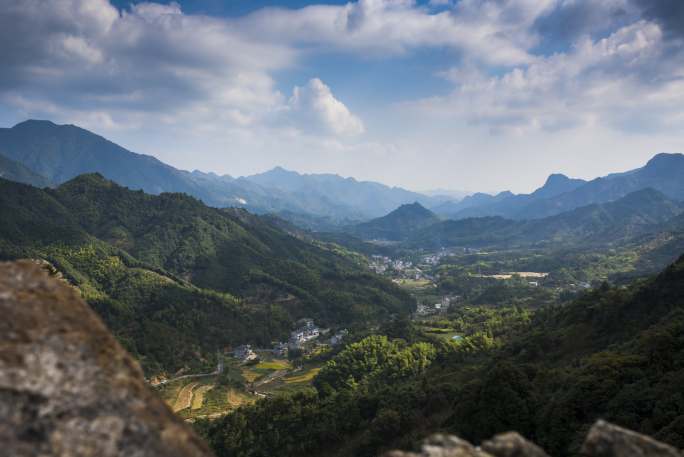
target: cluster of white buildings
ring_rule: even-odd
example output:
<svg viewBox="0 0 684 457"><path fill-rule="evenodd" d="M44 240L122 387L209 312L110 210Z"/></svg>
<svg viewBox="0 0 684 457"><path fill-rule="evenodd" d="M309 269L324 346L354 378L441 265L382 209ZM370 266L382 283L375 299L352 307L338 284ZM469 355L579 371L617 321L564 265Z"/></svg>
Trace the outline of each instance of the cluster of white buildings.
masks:
<svg viewBox="0 0 684 457"><path fill-rule="evenodd" d="M272 349L253 349L251 345L246 344L235 347L232 352L234 358L238 359L240 362L245 363L258 359L258 355L255 351L269 352L278 357L287 357L289 350L302 349L305 343L318 339L322 335L329 333L331 329L321 329L314 323L313 319L306 318L297 321L297 329L291 332L288 342L277 342L273 344ZM335 346L341 344L349 333L347 329L341 329L330 337L330 345Z"/></svg>
<svg viewBox="0 0 684 457"><path fill-rule="evenodd" d="M445 313L453 303L457 302L461 297L456 295L454 296L445 296L437 303L431 305L425 304L417 304L416 315L420 316L424 316L436 314Z"/></svg>
<svg viewBox="0 0 684 457"><path fill-rule="evenodd" d="M409 261L410 260L394 259L386 256L376 255L372 255L370 261L370 268L377 273L381 274L385 272L389 269L393 269L399 271L404 271L410 269L414 267L413 262Z"/></svg>
<svg viewBox="0 0 684 457"><path fill-rule="evenodd" d="M313 319L301 319L298 323L298 328L291 333L288 345L290 349L299 349L305 343L319 337L321 333L320 329L315 325Z"/></svg>
<svg viewBox="0 0 684 457"><path fill-rule="evenodd" d="M233 351L233 356L237 359L244 363L255 360L259 357L257 355L248 343L244 345L237 346Z"/></svg>
<svg viewBox="0 0 684 457"><path fill-rule="evenodd" d="M377 255L373 255L370 260L369 266L371 270L378 274L382 274L386 272L388 268L391 264L391 260L389 257Z"/></svg>

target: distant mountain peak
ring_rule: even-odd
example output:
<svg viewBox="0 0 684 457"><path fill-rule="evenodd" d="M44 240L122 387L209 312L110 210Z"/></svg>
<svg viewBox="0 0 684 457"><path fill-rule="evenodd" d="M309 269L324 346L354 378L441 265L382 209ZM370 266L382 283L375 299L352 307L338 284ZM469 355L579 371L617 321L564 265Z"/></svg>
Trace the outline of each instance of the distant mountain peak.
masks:
<svg viewBox="0 0 684 457"><path fill-rule="evenodd" d="M419 202L415 201L416 202L403 204L389 214L398 213L411 213L415 215L419 215L420 214L428 216L434 216L434 213L426 208L421 204Z"/></svg>
<svg viewBox="0 0 684 457"><path fill-rule="evenodd" d="M289 170L279 165L264 173L273 174L294 175L300 176L300 174L299 173L295 171Z"/></svg>
<svg viewBox="0 0 684 457"><path fill-rule="evenodd" d="M16 129L20 129L40 127L58 127L59 125L49 120L29 119L18 123L11 128Z"/></svg>
<svg viewBox="0 0 684 457"><path fill-rule="evenodd" d="M560 173L553 173L548 176L543 186L535 190L531 195L534 198L550 198L573 190L586 183L583 179L571 178L564 174Z"/></svg>
<svg viewBox="0 0 684 457"><path fill-rule="evenodd" d="M545 183L545 185L547 185L560 182L566 182L570 180L570 178L564 174L560 173L554 173L549 175Z"/></svg>
<svg viewBox="0 0 684 457"><path fill-rule="evenodd" d="M418 202L414 202L401 205L387 215L353 227L352 231L363 238L370 239L374 239L401 240L410 233L433 224L439 222L439 217L434 213L426 208Z"/></svg>
<svg viewBox="0 0 684 457"><path fill-rule="evenodd" d="M82 185L102 187L120 186L114 182L108 179L99 172L92 172L79 175L64 183L61 185L66 187L71 186L78 185Z"/></svg>
<svg viewBox="0 0 684 457"><path fill-rule="evenodd" d="M680 153L658 153L651 158L646 164L644 168L646 169L655 167L668 166L674 164L684 164L684 154Z"/></svg>

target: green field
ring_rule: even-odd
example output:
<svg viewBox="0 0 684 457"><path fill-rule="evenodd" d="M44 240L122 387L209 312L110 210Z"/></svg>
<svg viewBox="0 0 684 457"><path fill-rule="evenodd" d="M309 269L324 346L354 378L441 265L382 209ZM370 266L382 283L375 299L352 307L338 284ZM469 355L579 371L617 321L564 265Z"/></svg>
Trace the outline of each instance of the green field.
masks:
<svg viewBox="0 0 684 457"><path fill-rule="evenodd" d="M254 388L260 393L268 395L275 395L286 392L291 393L311 388L312 380L320 369L320 365L312 364L295 370L290 361L265 355L261 361L254 365L245 365L232 358L226 359L223 373L219 376L179 380L157 387L160 396L180 417L191 421L198 418L216 419L243 405L254 402L260 397L250 392ZM273 379L266 379L270 374ZM268 381L260 385L260 381Z"/></svg>

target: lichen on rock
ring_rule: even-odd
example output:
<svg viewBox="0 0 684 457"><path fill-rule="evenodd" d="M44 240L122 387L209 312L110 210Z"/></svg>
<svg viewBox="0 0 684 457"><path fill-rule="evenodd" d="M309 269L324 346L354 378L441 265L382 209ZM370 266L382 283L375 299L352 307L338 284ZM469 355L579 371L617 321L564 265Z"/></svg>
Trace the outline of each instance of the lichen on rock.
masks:
<svg viewBox="0 0 684 457"><path fill-rule="evenodd" d="M15 457L119 457L208 457L212 455L206 444L167 407L146 385L139 365L119 344L96 315L81 298L76 290L63 282L51 277L34 261L0 263L0 439L3 455Z"/></svg>

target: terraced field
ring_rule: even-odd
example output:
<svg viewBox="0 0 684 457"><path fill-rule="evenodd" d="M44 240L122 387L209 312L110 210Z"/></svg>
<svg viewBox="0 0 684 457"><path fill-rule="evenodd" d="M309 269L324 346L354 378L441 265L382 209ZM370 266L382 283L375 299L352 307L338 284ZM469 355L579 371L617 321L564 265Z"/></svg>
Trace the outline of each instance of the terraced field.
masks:
<svg viewBox="0 0 684 457"><path fill-rule="evenodd" d="M320 370L320 368L313 368L309 370L291 377L286 377L283 379L285 383L290 384L296 383L311 382L316 375Z"/></svg>
<svg viewBox="0 0 684 457"><path fill-rule="evenodd" d="M178 412L192 406L193 395L193 391L198 384L197 382L193 382L186 385L181 389L175 402L173 406L173 411Z"/></svg>
<svg viewBox="0 0 684 457"><path fill-rule="evenodd" d="M276 395L282 392L294 392L310 388L313 379L321 368L313 365L307 365L304 369L294 370L291 362L285 359L273 358L267 355L256 365L244 365L235 360L227 360L221 375L210 376L199 379L180 379L158 387L159 394L173 410L177 414L184 419L191 421L198 418L216 419L245 404L254 402L262 395Z"/></svg>
<svg viewBox="0 0 684 457"><path fill-rule="evenodd" d="M214 384L206 384L199 387L194 391L192 400L192 404L191 409L196 410L201 409L204 403L205 394L209 391L214 388Z"/></svg>
<svg viewBox="0 0 684 457"><path fill-rule="evenodd" d="M229 409L234 409L246 403L250 403L254 401L253 397L249 396L244 392L232 388L228 390L226 398L228 404L231 408Z"/></svg>

